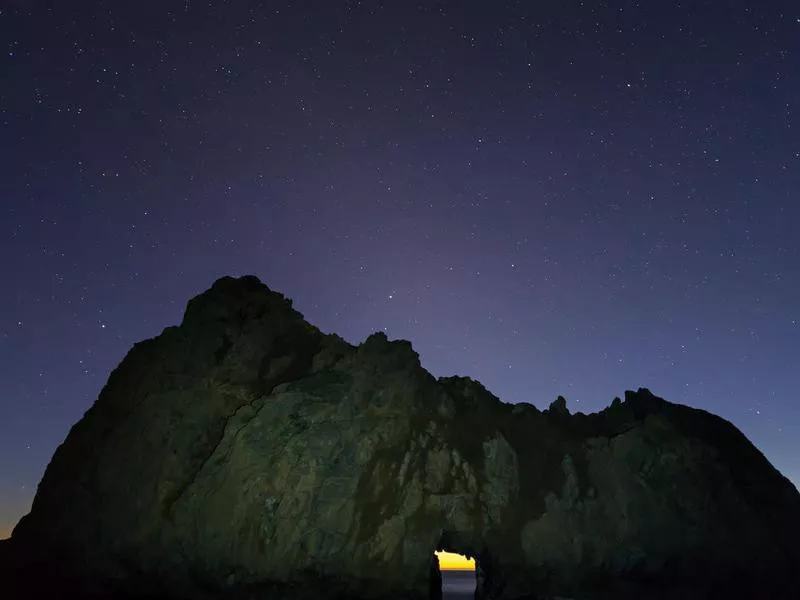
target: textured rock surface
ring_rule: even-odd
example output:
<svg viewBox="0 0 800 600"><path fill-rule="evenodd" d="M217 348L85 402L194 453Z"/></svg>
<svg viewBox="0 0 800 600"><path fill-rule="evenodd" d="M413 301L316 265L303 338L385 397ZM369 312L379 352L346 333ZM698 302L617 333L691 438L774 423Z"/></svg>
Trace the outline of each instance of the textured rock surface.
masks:
<svg viewBox="0 0 800 600"><path fill-rule="evenodd" d="M40 485L31 512L0 547L0 559L22 598L52 591L106 597L249 598L426 598L437 595L435 547L477 556L480 598L796 598L800 569L800 495L731 424L705 412L665 402L646 391L630 392L598 415L570 415L562 398L542 412L531 405L507 405L467 377L434 378L422 368L409 343L374 334L356 348L307 324L287 300L252 277L223 279L189 303L182 324L135 346L111 376L99 398L55 453Z"/></svg>

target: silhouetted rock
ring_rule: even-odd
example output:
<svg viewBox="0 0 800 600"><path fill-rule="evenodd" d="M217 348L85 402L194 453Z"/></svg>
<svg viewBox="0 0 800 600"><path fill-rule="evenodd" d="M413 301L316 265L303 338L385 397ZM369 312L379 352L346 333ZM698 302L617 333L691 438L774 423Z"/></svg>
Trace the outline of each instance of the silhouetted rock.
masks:
<svg viewBox="0 0 800 600"><path fill-rule="evenodd" d="M435 379L423 369L410 344L375 333L357 348L306 323L290 302L252 277L224 278L189 303L182 324L133 347L91 407L56 452L42 480L31 511L0 550L11 597L240 598L428 598L436 588L436 547L475 556L479 565L477 598L582 598L693 599L796 598L800 571L800 494L736 428L716 415L663 401L642 388L595 415L569 414L563 397L542 413L531 405L505 405L473 379L458 377Z"/></svg>
<svg viewBox="0 0 800 600"><path fill-rule="evenodd" d="M551 403L546 412L551 415L559 417L569 417L570 415L565 398L559 395L555 400Z"/></svg>

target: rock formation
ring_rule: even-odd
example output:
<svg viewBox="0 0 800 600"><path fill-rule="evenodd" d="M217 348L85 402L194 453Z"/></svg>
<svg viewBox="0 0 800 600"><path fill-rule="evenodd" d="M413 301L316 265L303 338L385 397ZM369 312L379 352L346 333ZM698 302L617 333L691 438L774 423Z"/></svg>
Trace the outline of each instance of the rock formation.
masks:
<svg viewBox="0 0 800 600"><path fill-rule="evenodd" d="M477 557L479 598L693 599L796 598L800 578L800 494L731 423L708 413L661 400L643 388L599 413L570 415L562 398L543 412L528 404L505 405L474 380L462 377L435 378L423 369L410 344L375 333L357 348L308 324L287 299L252 277L219 279L208 291L190 301L181 324L135 346L112 374L97 400L58 448L41 482L31 510L1 547L4 591L13 579L18 597L177 598L428 598L437 596L437 547Z"/></svg>

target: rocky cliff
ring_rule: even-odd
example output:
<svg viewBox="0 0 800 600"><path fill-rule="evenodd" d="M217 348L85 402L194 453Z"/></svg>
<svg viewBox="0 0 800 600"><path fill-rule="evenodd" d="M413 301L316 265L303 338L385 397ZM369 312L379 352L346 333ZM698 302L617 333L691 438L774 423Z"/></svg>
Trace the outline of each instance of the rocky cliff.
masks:
<svg viewBox="0 0 800 600"><path fill-rule="evenodd" d="M308 324L287 299L252 277L222 279L188 304L182 323L134 347L110 377L98 399L58 448L39 486L32 509L1 548L2 564L19 597L232 598L431 598L439 593L434 549L450 549L477 557L479 598L797 598L800 579L800 494L733 425L709 413L665 402L640 388L596 415L570 414L561 398L543 412L528 404L505 405L474 380L458 377L436 379L423 369L410 344L375 333L357 348Z"/></svg>

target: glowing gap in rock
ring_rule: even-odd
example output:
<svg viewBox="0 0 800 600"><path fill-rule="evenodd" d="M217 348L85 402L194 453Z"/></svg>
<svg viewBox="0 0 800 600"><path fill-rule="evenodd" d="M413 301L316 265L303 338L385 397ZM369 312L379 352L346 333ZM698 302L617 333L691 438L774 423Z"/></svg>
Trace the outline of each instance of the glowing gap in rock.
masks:
<svg viewBox="0 0 800 600"><path fill-rule="evenodd" d="M474 558L468 558L462 555L444 551L435 551L436 556L438 557L440 569L443 570L462 570L475 571L475 562Z"/></svg>

